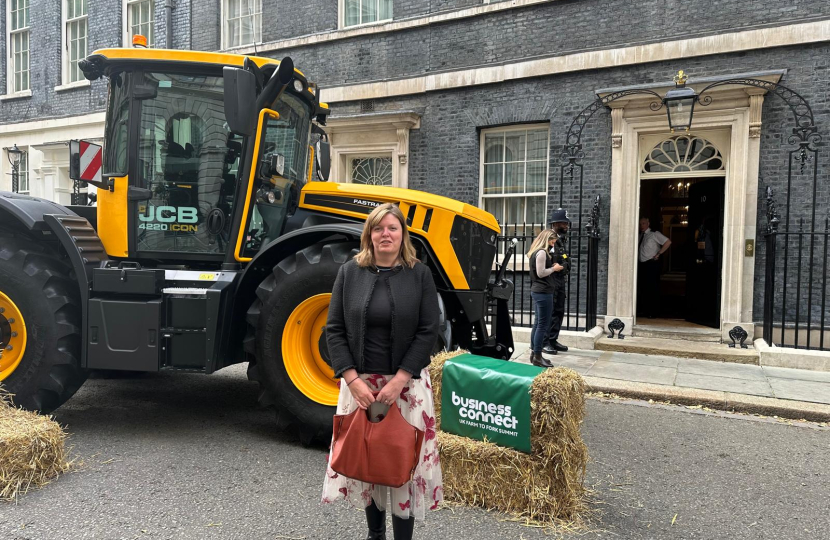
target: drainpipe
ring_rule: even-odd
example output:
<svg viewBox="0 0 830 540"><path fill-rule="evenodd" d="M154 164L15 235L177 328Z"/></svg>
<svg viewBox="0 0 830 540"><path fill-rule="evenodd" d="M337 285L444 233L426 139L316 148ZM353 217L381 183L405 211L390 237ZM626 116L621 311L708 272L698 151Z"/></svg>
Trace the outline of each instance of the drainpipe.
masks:
<svg viewBox="0 0 830 540"><path fill-rule="evenodd" d="M166 20L166 44L168 49L173 49L173 26L172 22L173 0L165 0Z"/></svg>

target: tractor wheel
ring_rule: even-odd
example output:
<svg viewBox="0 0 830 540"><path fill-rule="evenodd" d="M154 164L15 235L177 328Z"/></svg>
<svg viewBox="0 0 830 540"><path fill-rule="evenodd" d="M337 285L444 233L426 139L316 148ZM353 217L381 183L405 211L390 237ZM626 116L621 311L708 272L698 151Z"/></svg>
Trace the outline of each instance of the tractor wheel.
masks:
<svg viewBox="0 0 830 540"><path fill-rule="evenodd" d="M324 332L331 293L339 268L350 259L358 244L351 242L341 242L309 247L281 261L257 288L257 299L248 311L249 337L246 344L249 352L254 352L255 361L249 365L249 377L260 384L260 405L275 407L278 428L296 427L302 444L308 445L316 440L325 441L331 437L332 422L339 396L339 385L330 366Z"/></svg>
<svg viewBox="0 0 830 540"><path fill-rule="evenodd" d="M14 403L27 409L49 413L70 398L85 380L86 372L80 368L81 338L81 310L78 284L71 276L71 266L61 259L58 253L36 240L5 229L0 229L0 348L0 385L14 396Z"/></svg>

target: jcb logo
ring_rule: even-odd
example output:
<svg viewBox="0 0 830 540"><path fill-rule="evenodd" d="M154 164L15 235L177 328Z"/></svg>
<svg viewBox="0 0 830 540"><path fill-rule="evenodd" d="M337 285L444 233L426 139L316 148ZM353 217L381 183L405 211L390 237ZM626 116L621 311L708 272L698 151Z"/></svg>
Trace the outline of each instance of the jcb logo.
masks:
<svg viewBox="0 0 830 540"><path fill-rule="evenodd" d="M193 224L198 221L197 208L192 207L152 206L145 207L141 206L139 211L147 213L139 213L139 220L145 223L140 223L138 228L141 230L158 231L168 231L192 233L198 233L198 226Z"/></svg>
<svg viewBox="0 0 830 540"><path fill-rule="evenodd" d="M161 223L180 223L189 224L198 222L197 212L197 208L191 207L183 207L161 206L157 207L149 206L147 208L148 213L139 215L140 221L149 222L155 221Z"/></svg>

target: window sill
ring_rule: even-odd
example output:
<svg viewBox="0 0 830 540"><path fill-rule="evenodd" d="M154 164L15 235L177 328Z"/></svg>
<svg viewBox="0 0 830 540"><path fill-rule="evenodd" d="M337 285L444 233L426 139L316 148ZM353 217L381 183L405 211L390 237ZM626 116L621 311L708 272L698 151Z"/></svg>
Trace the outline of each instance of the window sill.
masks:
<svg viewBox="0 0 830 540"><path fill-rule="evenodd" d="M61 85L54 87L55 92L61 92L79 88L89 87L91 83L89 80L85 79L83 80L74 82Z"/></svg>
<svg viewBox="0 0 830 540"><path fill-rule="evenodd" d="M345 24L340 26L339 30L348 30L364 28L368 27L384 25L393 22L392 18L369 22L346 26Z"/></svg>
<svg viewBox="0 0 830 540"><path fill-rule="evenodd" d="M237 49L240 49L252 47L256 48L257 47L261 47L264 42L260 41L258 42L247 43L243 44L230 46L224 46L223 51L233 51Z"/></svg>
<svg viewBox="0 0 830 540"><path fill-rule="evenodd" d="M0 96L0 102L30 97L32 96L32 90L26 90L19 92L13 93Z"/></svg>

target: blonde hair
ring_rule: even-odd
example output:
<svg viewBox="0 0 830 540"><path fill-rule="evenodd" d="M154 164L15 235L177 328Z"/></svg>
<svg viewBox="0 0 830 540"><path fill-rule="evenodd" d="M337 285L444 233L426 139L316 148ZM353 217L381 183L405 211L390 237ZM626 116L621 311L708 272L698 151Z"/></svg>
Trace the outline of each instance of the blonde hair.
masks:
<svg viewBox="0 0 830 540"><path fill-rule="evenodd" d="M401 250L399 256L405 266L412 267L418 262L415 249L411 242L404 216L398 206L392 203L385 203L375 208L367 217L364 226L361 236L361 245L359 253L354 257L359 267L375 266L374 246L371 237L372 229L378 225L386 216L391 214L400 222L402 233Z"/></svg>
<svg viewBox="0 0 830 540"><path fill-rule="evenodd" d="M532 258L533 254L540 249L544 250L547 255L547 249L551 238L556 239L556 232L551 229L543 229L533 241L527 254L528 258Z"/></svg>

